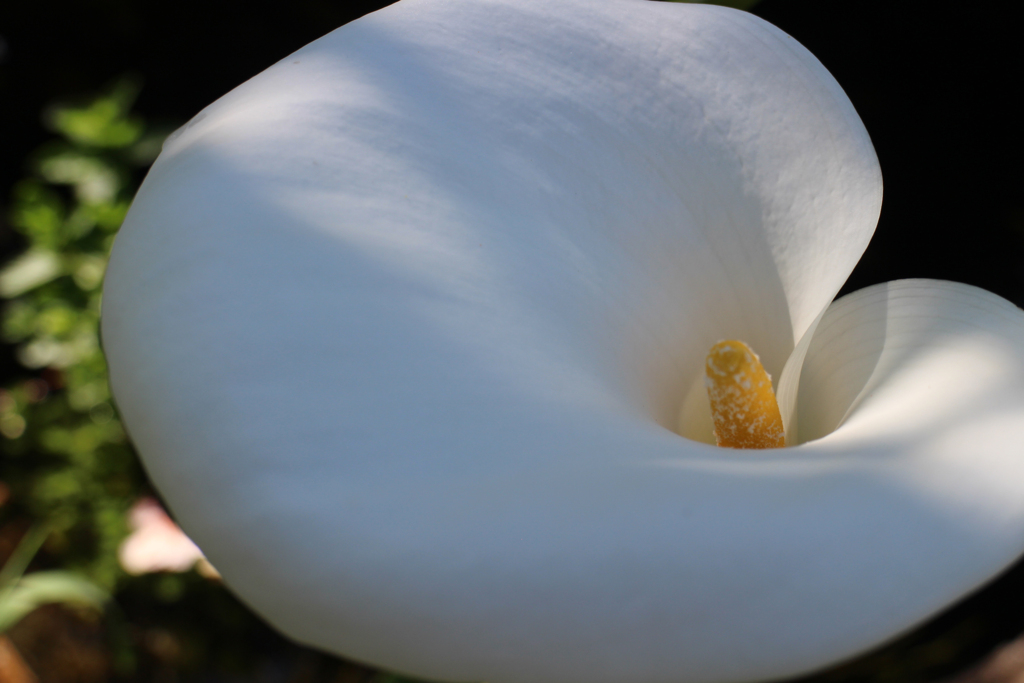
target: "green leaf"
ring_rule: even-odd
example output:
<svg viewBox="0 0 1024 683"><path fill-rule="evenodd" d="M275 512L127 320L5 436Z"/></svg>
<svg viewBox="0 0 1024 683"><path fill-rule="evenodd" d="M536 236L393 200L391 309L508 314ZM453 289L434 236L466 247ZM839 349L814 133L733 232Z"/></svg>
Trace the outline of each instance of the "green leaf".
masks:
<svg viewBox="0 0 1024 683"><path fill-rule="evenodd" d="M138 93L140 85L136 79L123 78L105 95L97 98L84 107L55 107L46 118L51 127L72 142L83 146L105 148L121 148L130 146L140 138L145 126L139 117L128 113Z"/></svg>
<svg viewBox="0 0 1024 683"><path fill-rule="evenodd" d="M38 166L40 174L49 182L55 184L67 184L74 187L77 198L81 201L89 203L111 202L122 188L123 182L117 171L106 161L95 155L78 151L69 151L50 155L40 161Z"/></svg>
<svg viewBox="0 0 1024 683"><path fill-rule="evenodd" d="M5 266L0 272L0 297L13 298L44 284L63 274L63 270L60 259L57 254L51 251L37 249L26 252Z"/></svg>
<svg viewBox="0 0 1024 683"><path fill-rule="evenodd" d="M65 218L65 206L59 195L52 189L35 180L25 180L15 185L12 192L12 207L10 216L12 225L28 237L33 246L56 248L60 242L61 227Z"/></svg>
<svg viewBox="0 0 1024 683"><path fill-rule="evenodd" d="M21 577L49 534L51 529L48 524L38 524L29 528L0 571L0 602L4 599L7 593L13 589L14 585Z"/></svg>
<svg viewBox="0 0 1024 683"><path fill-rule="evenodd" d="M71 271L74 281L79 288L85 291L90 291L96 289L101 284L105 271L107 260L105 256L89 255L82 255L74 259L73 267Z"/></svg>
<svg viewBox="0 0 1024 683"><path fill-rule="evenodd" d="M21 578L14 586L0 601L0 634L12 627L26 615L42 605L54 603L68 604L102 610L110 595L101 588L78 574L66 571L44 571L30 574Z"/></svg>

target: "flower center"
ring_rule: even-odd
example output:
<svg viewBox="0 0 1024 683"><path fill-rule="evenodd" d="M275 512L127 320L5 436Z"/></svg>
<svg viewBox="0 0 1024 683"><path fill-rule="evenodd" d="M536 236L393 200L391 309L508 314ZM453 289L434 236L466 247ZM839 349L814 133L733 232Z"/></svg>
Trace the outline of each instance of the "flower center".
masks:
<svg viewBox="0 0 1024 683"><path fill-rule="evenodd" d="M764 369L757 355L743 341L727 340L716 343L709 352L705 364L705 383L710 404L717 446L746 449L779 448L785 446L785 434L780 412L768 373Z"/></svg>

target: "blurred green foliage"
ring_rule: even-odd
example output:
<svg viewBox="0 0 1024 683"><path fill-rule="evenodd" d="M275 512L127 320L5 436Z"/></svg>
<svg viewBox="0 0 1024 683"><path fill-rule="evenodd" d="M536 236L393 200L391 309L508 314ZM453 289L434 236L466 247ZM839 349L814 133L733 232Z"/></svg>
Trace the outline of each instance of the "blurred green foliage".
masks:
<svg viewBox="0 0 1024 683"><path fill-rule="evenodd" d="M35 520L45 520L51 533L45 547L50 560L78 571L103 588L113 589L121 575L116 550L126 533L126 511L145 481L112 405L98 335L100 288L112 239L127 212L140 170L153 160L163 138L159 133L147 133L142 121L130 113L139 85L126 77L101 96L82 106L55 106L45 113L46 124L61 137L38 150L29 161L29 176L13 187L8 222L25 237L27 249L0 271L0 296L8 300L1 328L5 341L17 345L18 360L28 371L27 376L0 390L0 429L5 453L0 476L9 488L15 510L5 510L5 516L24 514Z"/></svg>

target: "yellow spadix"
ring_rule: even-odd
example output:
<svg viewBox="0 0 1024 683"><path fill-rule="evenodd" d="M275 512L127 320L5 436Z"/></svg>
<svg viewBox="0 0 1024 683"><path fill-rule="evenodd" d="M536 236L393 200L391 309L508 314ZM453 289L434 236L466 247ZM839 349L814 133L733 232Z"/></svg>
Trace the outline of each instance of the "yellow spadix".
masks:
<svg viewBox="0 0 1024 683"><path fill-rule="evenodd" d="M717 342L711 349L706 360L706 385L710 403L717 446L747 449L779 448L785 445L784 428L769 374L764 370L758 356L744 343L735 339Z"/></svg>

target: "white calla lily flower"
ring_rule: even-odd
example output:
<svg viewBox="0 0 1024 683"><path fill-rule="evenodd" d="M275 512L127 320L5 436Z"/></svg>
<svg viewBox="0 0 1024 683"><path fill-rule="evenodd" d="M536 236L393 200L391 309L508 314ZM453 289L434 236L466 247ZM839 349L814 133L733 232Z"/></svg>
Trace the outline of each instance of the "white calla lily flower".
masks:
<svg viewBox="0 0 1024 683"><path fill-rule="evenodd" d="M775 678L825 666L898 635L986 581L1014 560L1024 547L1024 314L1000 298L969 286L912 280L869 288L829 305L871 238L881 204L881 173L867 133L840 87L806 49L757 17L720 7L618 0L403 0L319 39L220 99L169 140L139 193L115 245L106 282L102 327L114 394L147 468L184 528L243 599L284 632L306 643L419 677L498 683L722 682ZM707 349L722 338L744 340L776 379L789 448L752 452L713 447L701 377Z"/></svg>

